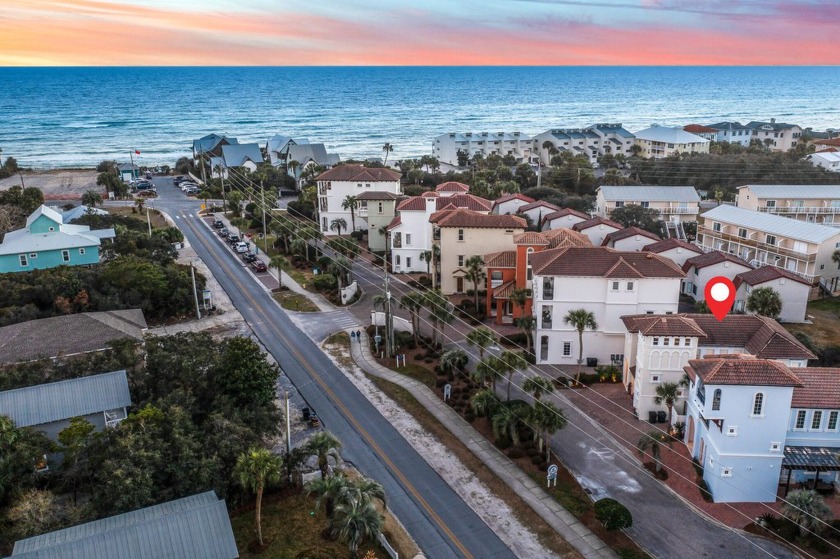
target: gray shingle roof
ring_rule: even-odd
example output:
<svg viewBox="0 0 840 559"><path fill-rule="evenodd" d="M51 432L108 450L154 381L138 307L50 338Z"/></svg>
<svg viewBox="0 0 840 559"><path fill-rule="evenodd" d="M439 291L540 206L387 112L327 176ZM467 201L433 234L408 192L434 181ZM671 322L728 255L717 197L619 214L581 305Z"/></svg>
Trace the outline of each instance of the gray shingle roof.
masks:
<svg viewBox="0 0 840 559"><path fill-rule="evenodd" d="M720 205L700 215L707 220L716 220L741 226L784 237L815 243L820 243L840 234L840 230L830 227L789 218L727 205Z"/></svg>
<svg viewBox="0 0 840 559"><path fill-rule="evenodd" d="M678 202L695 202L699 203L700 198L694 187L690 186L601 186L599 189L606 201L623 201L628 202L655 201Z"/></svg>
<svg viewBox="0 0 840 559"><path fill-rule="evenodd" d="M16 559L201 559L234 559L239 556L224 500L218 499L213 491L204 493L57 531L16 542L12 556Z"/></svg>
<svg viewBox="0 0 840 559"><path fill-rule="evenodd" d="M113 409L127 407L131 404L131 400L125 370L108 373L0 392L0 415L9 416L18 427L30 427Z"/></svg>
<svg viewBox="0 0 840 559"><path fill-rule="evenodd" d="M746 185L739 187L739 190L743 188L748 188L758 197L764 199L770 198L793 199L840 199L840 185Z"/></svg>
<svg viewBox="0 0 840 559"><path fill-rule="evenodd" d="M139 341L143 340L143 330L147 327L142 311L138 309L72 314L18 323L0 328L0 365L55 357L61 354L73 354L106 349L110 341L128 337Z"/></svg>

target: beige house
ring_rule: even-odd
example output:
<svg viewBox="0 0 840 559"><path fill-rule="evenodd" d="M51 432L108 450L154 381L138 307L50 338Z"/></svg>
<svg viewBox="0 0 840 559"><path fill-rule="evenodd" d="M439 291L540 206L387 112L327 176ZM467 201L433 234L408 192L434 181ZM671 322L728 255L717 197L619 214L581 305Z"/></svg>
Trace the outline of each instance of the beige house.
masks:
<svg viewBox="0 0 840 559"><path fill-rule="evenodd" d="M697 245L705 251L719 250L738 256L756 267L771 265L783 268L813 283L818 281L824 288L833 292L840 290L840 272L836 263L832 259L833 252L840 247L840 229L728 205L721 205L702 214L698 220Z"/></svg>
<svg viewBox="0 0 840 559"><path fill-rule="evenodd" d="M797 125L785 123L778 123L775 118L771 118L769 122L757 121L748 122L746 126L752 130L752 140L776 152L785 152L795 147L798 143L802 135L802 128Z"/></svg>
<svg viewBox="0 0 840 559"><path fill-rule="evenodd" d="M596 194L596 215L609 219L613 211L628 205L638 205L659 211L661 219L673 222L695 221L699 212L700 197L694 187L690 186L605 186L598 187Z"/></svg>
<svg viewBox="0 0 840 559"><path fill-rule="evenodd" d="M489 215L463 208L435 212L430 218L433 229L433 242L440 246L440 262L439 266L440 288L444 294L463 293L468 289L475 289L465 277L465 263L471 256L511 250L514 246L514 236L525 231L526 223L524 218L507 215Z"/></svg>
<svg viewBox="0 0 840 559"><path fill-rule="evenodd" d="M387 227L393 220L396 214L396 204L405 198L392 192L380 191L367 191L356 196L357 206L355 212L356 216L367 223L369 250L379 252L386 250L386 235L379 231Z"/></svg>
<svg viewBox="0 0 840 559"><path fill-rule="evenodd" d="M640 147L640 157L659 159L667 157L680 153L709 153L710 140L685 131L678 127L674 128L662 126L654 126L635 133L635 145Z"/></svg>
<svg viewBox="0 0 840 559"><path fill-rule="evenodd" d="M343 219L347 227L346 232L365 229L366 224L364 220L356 219L355 224L349 206L345 207L348 196L358 197L366 192L388 192L398 195L403 194L400 182L401 173L386 168L369 168L358 165L339 165L323 173L316 177L318 192L317 210L319 227L322 233L329 235L337 232L332 229L332 223L338 219Z"/></svg>
<svg viewBox="0 0 840 559"><path fill-rule="evenodd" d="M738 188L736 199L737 207L760 212L788 217L814 223L821 223L827 225L840 224L840 185L745 185Z"/></svg>

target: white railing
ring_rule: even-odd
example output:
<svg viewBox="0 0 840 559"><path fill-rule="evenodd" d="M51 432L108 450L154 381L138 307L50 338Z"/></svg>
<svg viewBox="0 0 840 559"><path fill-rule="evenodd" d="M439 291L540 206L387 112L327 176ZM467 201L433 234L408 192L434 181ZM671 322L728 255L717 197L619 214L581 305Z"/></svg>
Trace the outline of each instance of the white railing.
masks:
<svg viewBox="0 0 840 559"><path fill-rule="evenodd" d="M380 531L379 537L379 541L381 545L392 559L399 559L399 555L397 551L393 548L387 540L385 536Z"/></svg>
<svg viewBox="0 0 840 559"><path fill-rule="evenodd" d="M762 212L774 214L786 214L790 213L797 214L833 214L840 213L840 207L828 206L820 206L816 207L812 206L799 206L771 207L761 206L757 208L759 212Z"/></svg>
<svg viewBox="0 0 840 559"><path fill-rule="evenodd" d="M503 280L491 280L491 288L495 288L500 286L503 282Z"/></svg>
<svg viewBox="0 0 840 559"><path fill-rule="evenodd" d="M669 207L667 208L658 208L661 214L695 214L699 213L699 208L695 207Z"/></svg>
<svg viewBox="0 0 840 559"><path fill-rule="evenodd" d="M768 265L783 269L796 275L803 278L810 283L814 283L820 276L816 275L812 275L792 270L789 269L782 265L767 261L761 261L753 259L749 263L754 267L759 267ZM704 252L707 253L715 251L726 252L724 250L706 246L696 241L693 243ZM738 256L737 254L733 254L734 256Z"/></svg>

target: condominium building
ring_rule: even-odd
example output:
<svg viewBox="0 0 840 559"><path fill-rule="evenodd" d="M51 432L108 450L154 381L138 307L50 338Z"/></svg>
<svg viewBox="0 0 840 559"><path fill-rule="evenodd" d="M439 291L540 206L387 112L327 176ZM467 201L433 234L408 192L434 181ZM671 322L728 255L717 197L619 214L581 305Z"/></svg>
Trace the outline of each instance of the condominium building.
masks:
<svg viewBox="0 0 840 559"><path fill-rule="evenodd" d="M641 157L659 159L682 153L709 153L709 146L710 140L685 131L678 127L674 128L656 125L635 133L635 145L639 146L640 150L639 154Z"/></svg>
<svg viewBox="0 0 840 559"><path fill-rule="evenodd" d="M597 158L606 154L630 156L634 139L634 135L625 129L620 123L615 124L605 123L583 128L552 129L535 136L533 140L533 154L539 157L539 162L545 165L549 164L553 155L567 152L577 156L586 156L592 164L597 164Z"/></svg>
<svg viewBox="0 0 840 559"><path fill-rule="evenodd" d="M609 186L605 185L598 188L596 194L596 215L609 219L613 211L628 205L636 205L657 210L662 219L673 222L695 221L699 212L699 206L700 198L695 188L691 186Z"/></svg>
<svg viewBox="0 0 840 559"><path fill-rule="evenodd" d="M835 250L840 249L840 229L779 216L774 214L721 204L699 216L696 244L706 252L717 250L736 255L754 266L771 265L783 268L800 276L812 283L819 282L824 288L833 292L839 289L840 273L837 264L832 259Z"/></svg>
<svg viewBox="0 0 840 559"><path fill-rule="evenodd" d="M712 128L717 132L714 138L709 138L717 142L723 142L741 145L743 147L749 147L752 138L753 130L737 121L725 121L709 125L708 128Z"/></svg>
<svg viewBox="0 0 840 559"><path fill-rule="evenodd" d="M802 135L802 128L797 125L784 123L777 123L775 118L771 118L769 122L757 121L750 121L746 126L752 130L752 137L751 139L775 152L785 152L795 147L798 143Z"/></svg>
<svg viewBox="0 0 840 559"><path fill-rule="evenodd" d="M829 225L840 225L840 185L745 185L738 188L736 199L737 207L760 212L798 219L804 221Z"/></svg>
<svg viewBox="0 0 840 559"><path fill-rule="evenodd" d="M530 162L532 150L532 141L531 137L520 132L503 132L491 133L487 132L475 133L450 133L441 135L434 139L431 154L441 162L456 166L477 155L485 157L492 155L506 156L511 155L515 157L518 162Z"/></svg>

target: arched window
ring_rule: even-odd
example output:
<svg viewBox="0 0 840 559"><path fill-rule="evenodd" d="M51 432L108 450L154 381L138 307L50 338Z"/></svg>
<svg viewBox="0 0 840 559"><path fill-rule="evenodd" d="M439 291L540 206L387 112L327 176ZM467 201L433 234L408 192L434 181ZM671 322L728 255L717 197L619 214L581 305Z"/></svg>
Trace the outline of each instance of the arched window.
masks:
<svg viewBox="0 0 840 559"><path fill-rule="evenodd" d="M712 405L712 410L716 411L720 410L721 398L722 393L721 389L717 389L714 391Z"/></svg>
<svg viewBox="0 0 840 559"><path fill-rule="evenodd" d="M763 415L763 405L764 397L763 393L757 393L754 398L752 414L754 416L759 416Z"/></svg>

